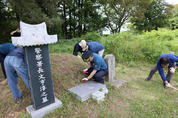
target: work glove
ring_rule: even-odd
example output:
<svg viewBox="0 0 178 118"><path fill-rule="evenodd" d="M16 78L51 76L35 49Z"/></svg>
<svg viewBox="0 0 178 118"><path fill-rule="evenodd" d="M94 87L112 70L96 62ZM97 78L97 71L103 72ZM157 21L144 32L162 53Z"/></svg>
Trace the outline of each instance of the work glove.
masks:
<svg viewBox="0 0 178 118"><path fill-rule="evenodd" d="M174 66L173 68L172 66L169 70L171 74L174 74L175 70Z"/></svg>
<svg viewBox="0 0 178 118"><path fill-rule="evenodd" d="M165 87L171 87L171 84L169 83L165 85L167 86Z"/></svg>
<svg viewBox="0 0 178 118"><path fill-rule="evenodd" d="M82 73L85 74L86 74L88 69L86 67L85 71L84 69Z"/></svg>
<svg viewBox="0 0 178 118"><path fill-rule="evenodd" d="M81 58L78 54L77 57Z"/></svg>
<svg viewBox="0 0 178 118"><path fill-rule="evenodd" d="M83 78L82 81L88 81L88 79L87 78Z"/></svg>

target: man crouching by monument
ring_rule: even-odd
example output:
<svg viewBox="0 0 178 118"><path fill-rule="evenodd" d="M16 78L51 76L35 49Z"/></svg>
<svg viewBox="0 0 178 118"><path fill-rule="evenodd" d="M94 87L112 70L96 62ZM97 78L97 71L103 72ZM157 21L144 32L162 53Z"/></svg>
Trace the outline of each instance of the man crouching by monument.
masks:
<svg viewBox="0 0 178 118"><path fill-rule="evenodd" d="M86 78L83 78L82 81L87 81L92 78L96 80L94 81L104 84L104 79L102 77L107 75L108 73L108 69L106 64L103 58L97 54L96 53L92 53L92 51L88 50L90 51L85 51L82 55L82 59L86 62L90 62L90 63L86 69L84 71L83 69L83 74L87 74L90 75Z"/></svg>
<svg viewBox="0 0 178 118"><path fill-rule="evenodd" d="M171 86L170 82L172 77L173 77L175 71L178 65L178 64L176 64L178 61L178 56L170 54L164 54L160 56L158 60L156 65L154 65L156 66L152 68L149 75L145 80L147 81L151 80L152 76L154 75L157 70L158 70L161 77L163 81L163 86L166 87L171 87ZM163 69L163 68L167 67L168 67L168 69L167 76L165 77Z"/></svg>
<svg viewBox="0 0 178 118"><path fill-rule="evenodd" d="M17 48L6 56L4 63L6 73L9 86L14 99L16 100L16 103L21 103L22 101L22 96L24 96L20 92L17 86L18 78L18 74L19 74L30 91L29 85L27 73L26 67L24 59L24 54L23 47L19 47Z"/></svg>

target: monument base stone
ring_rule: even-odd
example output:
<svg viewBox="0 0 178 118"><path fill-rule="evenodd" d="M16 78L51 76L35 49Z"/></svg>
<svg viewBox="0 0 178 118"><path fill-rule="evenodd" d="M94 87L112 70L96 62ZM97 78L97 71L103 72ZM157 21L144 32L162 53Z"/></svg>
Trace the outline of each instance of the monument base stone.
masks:
<svg viewBox="0 0 178 118"><path fill-rule="evenodd" d="M110 82L111 84L117 88L118 88L123 85L123 84L127 82L128 81L124 80L121 79L116 78L111 81ZM107 85L109 82L106 82Z"/></svg>
<svg viewBox="0 0 178 118"><path fill-rule="evenodd" d="M56 98L55 99L55 103L53 103L47 106L37 110L34 109L32 105L31 105L27 107L26 108L27 112L29 113L32 118L42 118L47 114L58 108L62 107L62 102Z"/></svg>

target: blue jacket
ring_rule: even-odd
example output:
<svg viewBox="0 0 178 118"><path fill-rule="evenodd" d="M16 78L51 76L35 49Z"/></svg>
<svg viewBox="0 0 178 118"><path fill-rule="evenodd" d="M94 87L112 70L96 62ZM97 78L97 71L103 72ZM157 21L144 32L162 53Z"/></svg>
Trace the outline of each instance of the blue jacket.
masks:
<svg viewBox="0 0 178 118"><path fill-rule="evenodd" d="M81 46L79 45L80 41L74 46L73 55L77 55L76 56L78 55L78 51L82 53L83 52Z"/></svg>
<svg viewBox="0 0 178 118"><path fill-rule="evenodd" d="M6 56L16 48L12 43L4 43L6 44L1 44L0 47L0 61L2 70L5 78L6 78L6 74L4 66L4 60Z"/></svg>
<svg viewBox="0 0 178 118"><path fill-rule="evenodd" d="M101 44L97 42L88 42L88 48L89 46L88 50L90 50L94 53L98 53L100 51L104 49L104 46Z"/></svg>
<svg viewBox="0 0 178 118"><path fill-rule="evenodd" d="M163 81L166 81L166 78L164 74L163 68L160 63L160 59L163 57L168 57L170 60L169 66L167 67L171 67L175 62L178 62L178 56L170 54L164 54L160 56L157 63L158 70L161 77ZM178 64L175 65L178 66Z"/></svg>
<svg viewBox="0 0 178 118"><path fill-rule="evenodd" d="M0 47L0 53L7 55L8 54L13 51L16 47L11 43L4 43L6 44L1 44Z"/></svg>

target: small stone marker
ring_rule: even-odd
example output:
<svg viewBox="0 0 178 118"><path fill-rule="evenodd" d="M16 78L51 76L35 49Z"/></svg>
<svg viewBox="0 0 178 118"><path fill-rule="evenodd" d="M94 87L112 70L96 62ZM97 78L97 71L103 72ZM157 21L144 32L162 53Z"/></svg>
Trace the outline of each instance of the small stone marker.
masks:
<svg viewBox="0 0 178 118"><path fill-rule="evenodd" d="M115 73L115 56L113 54L109 54L105 56L104 59L108 67L108 75L105 76L105 81L108 82L109 82L118 88L121 86L122 86L122 83L123 85L126 81L125 80L117 79L116 80Z"/></svg>
<svg viewBox="0 0 178 118"><path fill-rule="evenodd" d="M105 81L108 82L112 82L115 78L115 56L111 54L107 55L104 57L104 59L108 67L108 75L105 76Z"/></svg>
<svg viewBox="0 0 178 118"><path fill-rule="evenodd" d="M96 103L99 103L103 101L104 101L105 95L105 93L99 91L95 91L97 92L92 93L92 98L98 102Z"/></svg>
<svg viewBox="0 0 178 118"><path fill-rule="evenodd" d="M81 102L88 100L90 98L91 98L92 93L99 91L101 89L106 88L107 90L106 85L93 81L89 81L84 83L83 83L67 90L70 92L71 92L71 93L76 95L75 97L79 100L83 101Z"/></svg>

